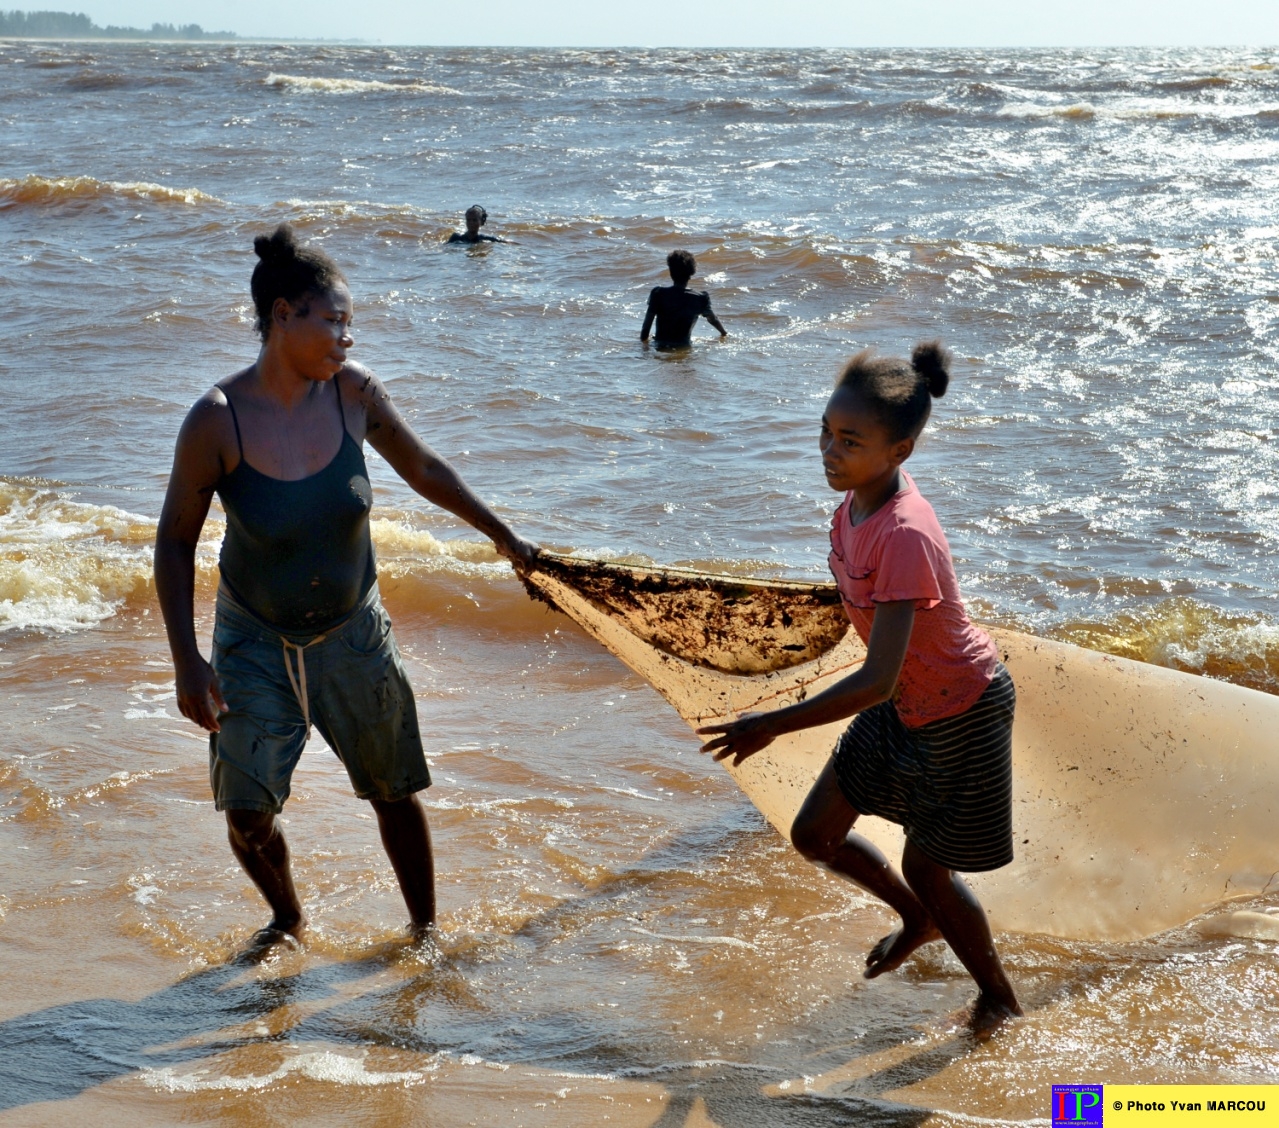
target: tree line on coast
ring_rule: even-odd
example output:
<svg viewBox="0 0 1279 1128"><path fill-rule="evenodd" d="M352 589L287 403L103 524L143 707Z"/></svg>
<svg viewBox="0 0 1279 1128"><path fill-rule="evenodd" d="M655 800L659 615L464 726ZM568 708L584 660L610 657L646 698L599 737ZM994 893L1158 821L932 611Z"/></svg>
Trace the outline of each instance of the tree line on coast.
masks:
<svg viewBox="0 0 1279 1128"><path fill-rule="evenodd" d="M195 39L236 39L233 32L206 32L197 24L178 25L155 23L148 29L115 26L99 27L85 14L54 11L13 11L0 11L0 37L17 38L134 38L188 40Z"/></svg>

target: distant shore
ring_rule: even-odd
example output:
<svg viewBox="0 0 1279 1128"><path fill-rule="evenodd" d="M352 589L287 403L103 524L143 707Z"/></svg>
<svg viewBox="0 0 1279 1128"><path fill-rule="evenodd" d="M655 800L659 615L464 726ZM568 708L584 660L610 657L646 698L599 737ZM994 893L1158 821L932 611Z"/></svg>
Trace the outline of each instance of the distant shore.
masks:
<svg viewBox="0 0 1279 1128"><path fill-rule="evenodd" d="M130 44L143 43L168 43L182 45L214 45L218 44L256 46L267 44L346 46L384 46L376 41L337 39L298 39L279 37L249 37L232 35L225 37L206 36L199 38L154 37L143 35L132 37L123 37L99 35L83 36L33 36L0 34L0 43L20 42L37 43L112 43Z"/></svg>
<svg viewBox="0 0 1279 1128"><path fill-rule="evenodd" d="M21 40L41 42L102 42L146 43L163 42L190 44L304 42L343 44L358 42L349 40L301 39L274 37L245 37L228 30L207 31L199 24L193 22L181 24L154 22L149 28L111 25L99 26L84 13L43 10L35 11L0 11L0 41Z"/></svg>

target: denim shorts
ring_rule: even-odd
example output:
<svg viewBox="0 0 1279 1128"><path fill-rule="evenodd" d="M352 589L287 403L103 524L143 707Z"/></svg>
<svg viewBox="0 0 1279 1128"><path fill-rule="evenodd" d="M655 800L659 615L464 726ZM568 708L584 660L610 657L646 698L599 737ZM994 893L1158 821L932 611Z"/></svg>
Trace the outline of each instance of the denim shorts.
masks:
<svg viewBox="0 0 1279 1128"><path fill-rule="evenodd" d="M396 801L431 785L421 742L413 693L375 584L350 617L321 636L279 631L239 604L223 586L217 595L212 664L229 711L218 716L221 732L210 734L210 778L218 811L239 808L278 814L289 795L291 778L313 724L344 764L357 797Z"/></svg>

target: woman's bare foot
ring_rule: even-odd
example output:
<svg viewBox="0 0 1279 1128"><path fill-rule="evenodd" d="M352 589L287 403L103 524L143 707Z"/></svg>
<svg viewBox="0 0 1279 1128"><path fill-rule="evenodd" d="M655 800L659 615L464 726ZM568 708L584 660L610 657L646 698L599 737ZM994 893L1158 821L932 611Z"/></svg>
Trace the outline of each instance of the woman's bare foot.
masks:
<svg viewBox="0 0 1279 1128"><path fill-rule="evenodd" d="M298 951L302 948L301 936L305 926L304 919L289 924L273 920L268 925L255 932L238 956L238 960L250 963L260 963L277 948Z"/></svg>
<svg viewBox="0 0 1279 1128"><path fill-rule="evenodd" d="M407 937L411 944L436 943L437 925L433 923L412 923L408 926Z"/></svg>
<svg viewBox="0 0 1279 1128"><path fill-rule="evenodd" d="M993 998L983 993L977 997L970 1009L968 1025L975 1039L980 1042L984 1042L992 1038L1006 1024L1014 1018L1022 1016L1023 1012L1015 997L1007 1000Z"/></svg>
<svg viewBox="0 0 1279 1128"><path fill-rule="evenodd" d="M867 968L863 974L865 978L871 979L896 969L917 949L927 943L942 939L941 934L930 919L925 918L921 923L906 923L879 941L871 950L866 959Z"/></svg>

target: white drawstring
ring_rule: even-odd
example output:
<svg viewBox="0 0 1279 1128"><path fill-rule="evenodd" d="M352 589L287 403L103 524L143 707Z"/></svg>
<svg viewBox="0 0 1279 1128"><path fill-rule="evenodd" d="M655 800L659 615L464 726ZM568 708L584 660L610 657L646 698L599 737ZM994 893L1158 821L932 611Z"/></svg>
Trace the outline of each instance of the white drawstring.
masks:
<svg viewBox="0 0 1279 1128"><path fill-rule="evenodd" d="M306 740L310 740L311 726L304 650L322 642L327 638L340 632L359 615L364 611L366 605L362 606L341 622L324 633L313 638L305 644L294 643L282 636L284 662L291 686L302 709L306 731ZM289 656L290 649L297 651L298 663L298 672L296 678Z"/></svg>
<svg viewBox="0 0 1279 1128"><path fill-rule="evenodd" d="M305 644L295 644L282 637L284 661L291 685L302 709L306 728L306 738L309 742L311 732L311 725L304 653L305 649L323 641L328 635L320 635ZM296 678L289 656L290 649L296 650L298 661L298 673Z"/></svg>

